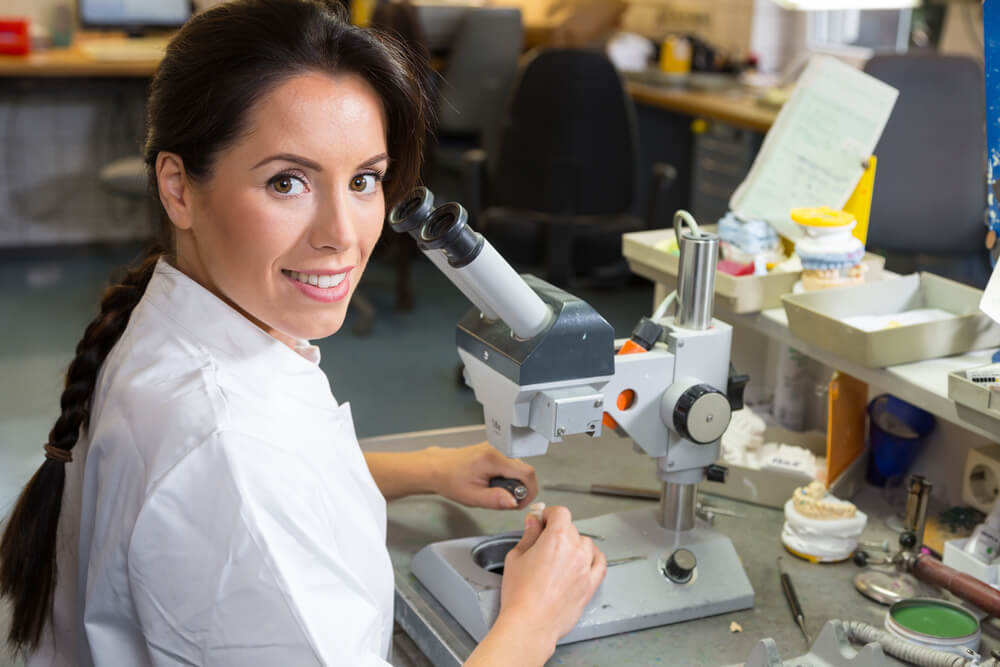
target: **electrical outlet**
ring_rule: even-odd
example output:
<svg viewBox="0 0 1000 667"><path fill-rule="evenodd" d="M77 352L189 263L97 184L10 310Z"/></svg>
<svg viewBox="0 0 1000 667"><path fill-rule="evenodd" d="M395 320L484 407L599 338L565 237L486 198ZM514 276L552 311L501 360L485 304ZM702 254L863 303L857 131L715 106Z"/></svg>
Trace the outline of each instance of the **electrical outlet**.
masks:
<svg viewBox="0 0 1000 667"><path fill-rule="evenodd" d="M1000 446L993 444L969 450L966 460L962 488L962 498L965 503L985 513L989 513L993 506L995 500L1000 493Z"/></svg>

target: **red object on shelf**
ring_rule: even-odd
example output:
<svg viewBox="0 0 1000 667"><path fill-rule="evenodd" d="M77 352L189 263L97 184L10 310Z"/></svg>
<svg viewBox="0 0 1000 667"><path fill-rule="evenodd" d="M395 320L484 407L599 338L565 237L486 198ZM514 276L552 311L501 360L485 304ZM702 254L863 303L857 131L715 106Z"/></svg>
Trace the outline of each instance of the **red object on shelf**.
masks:
<svg viewBox="0 0 1000 667"><path fill-rule="evenodd" d="M738 276L752 275L754 272L754 265L751 263L743 264L729 260L719 260L717 266L718 270L729 275Z"/></svg>
<svg viewBox="0 0 1000 667"><path fill-rule="evenodd" d="M8 19L0 18L0 54L15 55L24 55L29 53L30 49L29 20L25 19Z"/></svg>

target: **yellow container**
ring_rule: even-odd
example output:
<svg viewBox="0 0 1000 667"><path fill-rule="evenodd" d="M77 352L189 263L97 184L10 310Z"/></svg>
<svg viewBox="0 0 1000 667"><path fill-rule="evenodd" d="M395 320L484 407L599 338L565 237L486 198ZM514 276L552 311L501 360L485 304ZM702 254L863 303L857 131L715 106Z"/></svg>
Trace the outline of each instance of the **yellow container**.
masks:
<svg viewBox="0 0 1000 667"><path fill-rule="evenodd" d="M350 8L351 22L355 25L362 27L367 27L371 24L371 19L375 6L375 0L350 0Z"/></svg>
<svg viewBox="0 0 1000 667"><path fill-rule="evenodd" d="M843 211L838 211L826 206L791 209L791 217L794 222L804 226L816 228L831 228L847 226L856 221L853 214Z"/></svg>
<svg viewBox="0 0 1000 667"><path fill-rule="evenodd" d="M869 159L865 170L859 182L844 208L846 212L853 214L857 221L857 225L851 233L864 244L866 243L877 161L876 156L872 155Z"/></svg>
<svg viewBox="0 0 1000 667"><path fill-rule="evenodd" d="M689 74L691 67L691 46L687 38L675 36L668 36L663 42L661 48L659 65L662 72L669 74L678 75Z"/></svg>

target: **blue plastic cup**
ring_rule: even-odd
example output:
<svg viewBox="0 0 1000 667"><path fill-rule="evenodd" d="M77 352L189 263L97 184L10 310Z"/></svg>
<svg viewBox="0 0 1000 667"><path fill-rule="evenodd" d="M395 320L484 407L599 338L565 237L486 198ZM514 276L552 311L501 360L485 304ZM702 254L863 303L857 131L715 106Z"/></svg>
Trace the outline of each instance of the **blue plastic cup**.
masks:
<svg viewBox="0 0 1000 667"><path fill-rule="evenodd" d="M873 399L868 407L869 418L870 452L866 477L869 482L878 486L884 486L888 480L905 474L919 453L926 437L935 427L935 419L933 415L900 399L888 394L882 394Z"/></svg>

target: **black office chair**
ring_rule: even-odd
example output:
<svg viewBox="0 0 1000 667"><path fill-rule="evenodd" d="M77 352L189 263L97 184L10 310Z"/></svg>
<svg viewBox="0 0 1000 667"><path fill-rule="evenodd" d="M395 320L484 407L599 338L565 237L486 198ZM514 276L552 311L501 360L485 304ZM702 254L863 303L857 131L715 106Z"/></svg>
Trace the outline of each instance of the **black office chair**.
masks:
<svg viewBox="0 0 1000 667"><path fill-rule="evenodd" d="M647 228L647 221L637 214L637 132L634 108L616 69L602 52L574 49L550 49L527 55L519 67L510 103L504 116L495 168L488 169L482 152L467 153L465 199L474 223L509 260L522 265L544 264L549 282L566 285L578 277L612 266L611 275L628 275L621 254L621 233ZM671 173L661 166L660 175Z"/></svg>
<svg viewBox="0 0 1000 667"><path fill-rule="evenodd" d="M899 90L899 97L875 151L878 161L867 247L886 255L888 269L904 273L925 270L983 288L991 272L984 244L984 214L986 201L985 106L982 68L977 62L966 57L922 54L876 56L866 64L865 71Z"/></svg>
<svg viewBox="0 0 1000 667"><path fill-rule="evenodd" d="M397 42L416 61L426 64L429 60L429 49L414 6L409 0L377 0L369 27L386 35ZM385 224L375 251L378 255L384 253L392 258L394 265L395 306L398 311L412 310L414 298L410 277L410 258L414 244L407 235L395 234ZM360 289L353 294L350 307L357 313L351 330L358 336L368 336L374 327L377 311L374 302ZM428 67L423 85L429 91L433 84ZM366 290L372 287L372 281L366 281Z"/></svg>
<svg viewBox="0 0 1000 667"><path fill-rule="evenodd" d="M523 30L520 9L505 7L482 7L468 12L462 22L450 51L439 92L436 157L439 162L448 163L448 152L456 153L451 163L458 168L461 163L461 153L470 148L483 148L489 153L495 150L498 130L503 110L507 102L522 50Z"/></svg>

